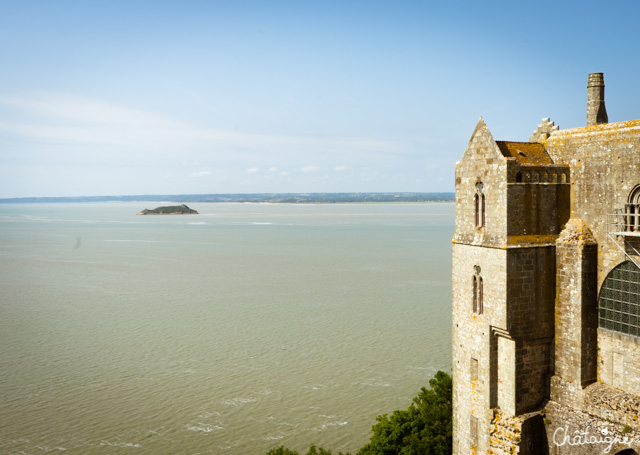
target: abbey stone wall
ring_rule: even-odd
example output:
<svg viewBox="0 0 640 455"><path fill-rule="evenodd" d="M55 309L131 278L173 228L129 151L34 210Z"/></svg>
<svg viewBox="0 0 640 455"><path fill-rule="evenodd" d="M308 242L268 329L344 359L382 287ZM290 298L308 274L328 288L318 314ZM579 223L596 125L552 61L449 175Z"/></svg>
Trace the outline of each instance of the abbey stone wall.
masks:
<svg viewBox="0 0 640 455"><path fill-rule="evenodd" d="M640 449L640 338L597 327L598 292L610 271L619 264L627 259L622 249L636 258L634 250L625 247L625 241L619 238L615 241L607 235L614 210L623 210L629 194L640 181L640 120L615 123L599 124L552 133L545 144L555 162L568 165L572 174L572 220L581 220L591 239L585 242L592 244L590 258L577 268L576 256L559 259L564 271L558 270L559 289L558 310L560 329L564 317L566 326L563 330L576 335L556 338L556 374L551 383L551 412L547 419L547 432L551 442L551 453L600 454L603 448L593 445L573 446L566 444L558 447L552 440L555 432L556 440L566 426L573 432L582 430L602 436L604 430L610 438L633 440L635 444L614 444L609 453L631 448ZM573 314L566 308L572 305L571 296L579 296L581 315ZM582 248L579 240L558 246L558 254L567 254L571 243L575 250Z"/></svg>
<svg viewBox="0 0 640 455"><path fill-rule="evenodd" d="M495 141L481 118L460 162L456 164L456 231L453 241L453 304L454 454L600 454L609 445L607 453L637 453L640 449L640 338L598 328L598 292L609 272L627 258L619 245L634 257L632 243L613 242L607 237L607 213L624 206L631 190L640 183L640 121L609 124L604 104L604 84L601 73L589 76L588 127L560 130L546 119L531 139L535 144ZM482 310L477 310L478 279L482 278ZM602 439L599 444L589 442L589 437ZM482 194L482 207L476 195Z"/></svg>

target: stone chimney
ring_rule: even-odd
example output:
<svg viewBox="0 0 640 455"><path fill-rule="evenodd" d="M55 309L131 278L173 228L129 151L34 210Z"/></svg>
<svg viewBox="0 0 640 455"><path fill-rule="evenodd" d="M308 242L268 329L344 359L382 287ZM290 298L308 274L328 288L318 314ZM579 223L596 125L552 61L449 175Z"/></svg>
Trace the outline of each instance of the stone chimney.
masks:
<svg viewBox="0 0 640 455"><path fill-rule="evenodd" d="M588 79L588 83L587 87L588 91L587 114L587 126L605 123L608 123L608 118L605 106L604 93L605 86L604 83L603 73L590 73Z"/></svg>

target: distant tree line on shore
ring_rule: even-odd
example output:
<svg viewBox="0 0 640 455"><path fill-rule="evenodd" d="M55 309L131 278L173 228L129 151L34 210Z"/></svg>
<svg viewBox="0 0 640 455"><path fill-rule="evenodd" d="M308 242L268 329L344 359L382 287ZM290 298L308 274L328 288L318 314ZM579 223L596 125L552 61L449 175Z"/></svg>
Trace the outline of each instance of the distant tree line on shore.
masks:
<svg viewBox="0 0 640 455"><path fill-rule="evenodd" d="M438 371L434 377L429 381L430 389L423 388L407 410L394 411L391 416L385 415L376 417L377 423L372 428L373 434L369 442L358 451L356 455L448 455L452 453L452 377L444 372ZM332 451L312 444L306 454L300 454L283 446L272 449L265 455L332 455ZM351 455L340 452L335 455Z"/></svg>
<svg viewBox="0 0 640 455"><path fill-rule="evenodd" d="M155 195L93 196L63 197L41 197L7 198L0 199L0 203L30 203L117 202L160 201L183 202L206 202L260 203L342 203L389 202L455 202L455 192L434 192L430 193L412 192L359 192L357 193L267 193L245 194L189 194Z"/></svg>

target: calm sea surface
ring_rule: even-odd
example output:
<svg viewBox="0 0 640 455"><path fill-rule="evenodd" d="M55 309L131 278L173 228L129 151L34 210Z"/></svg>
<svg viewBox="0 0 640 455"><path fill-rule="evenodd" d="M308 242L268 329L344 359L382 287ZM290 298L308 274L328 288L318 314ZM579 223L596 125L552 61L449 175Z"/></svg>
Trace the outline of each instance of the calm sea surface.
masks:
<svg viewBox="0 0 640 455"><path fill-rule="evenodd" d="M201 214L193 216L135 216L136 212L162 203L128 203L0 205L0 454L260 454L280 445L304 452L313 442L336 451L355 451L367 442L376 416L406 407L438 369L451 371L450 241L453 235L453 204L274 205L262 204L189 204Z"/></svg>

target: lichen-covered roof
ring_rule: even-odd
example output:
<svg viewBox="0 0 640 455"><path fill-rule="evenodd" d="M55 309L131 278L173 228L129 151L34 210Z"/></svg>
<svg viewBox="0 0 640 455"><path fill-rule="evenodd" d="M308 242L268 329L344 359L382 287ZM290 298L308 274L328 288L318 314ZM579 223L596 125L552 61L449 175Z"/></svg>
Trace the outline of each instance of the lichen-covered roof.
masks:
<svg viewBox="0 0 640 455"><path fill-rule="evenodd" d="M523 142L497 141L496 142L503 156L516 158L522 165L532 165L536 166L547 165L554 165L553 161L542 144L535 142Z"/></svg>
<svg viewBox="0 0 640 455"><path fill-rule="evenodd" d="M586 143L591 143L594 139L601 141L617 140L624 141L640 136L640 120L627 121L611 123L593 125L577 128L554 131L551 135L546 145L551 148L565 145L566 141L582 141Z"/></svg>
<svg viewBox="0 0 640 455"><path fill-rule="evenodd" d="M585 222L581 219L576 219L572 218L566 223L565 227L560 234L557 241L561 243L582 245L587 244L593 244L597 243L595 238L591 230Z"/></svg>

